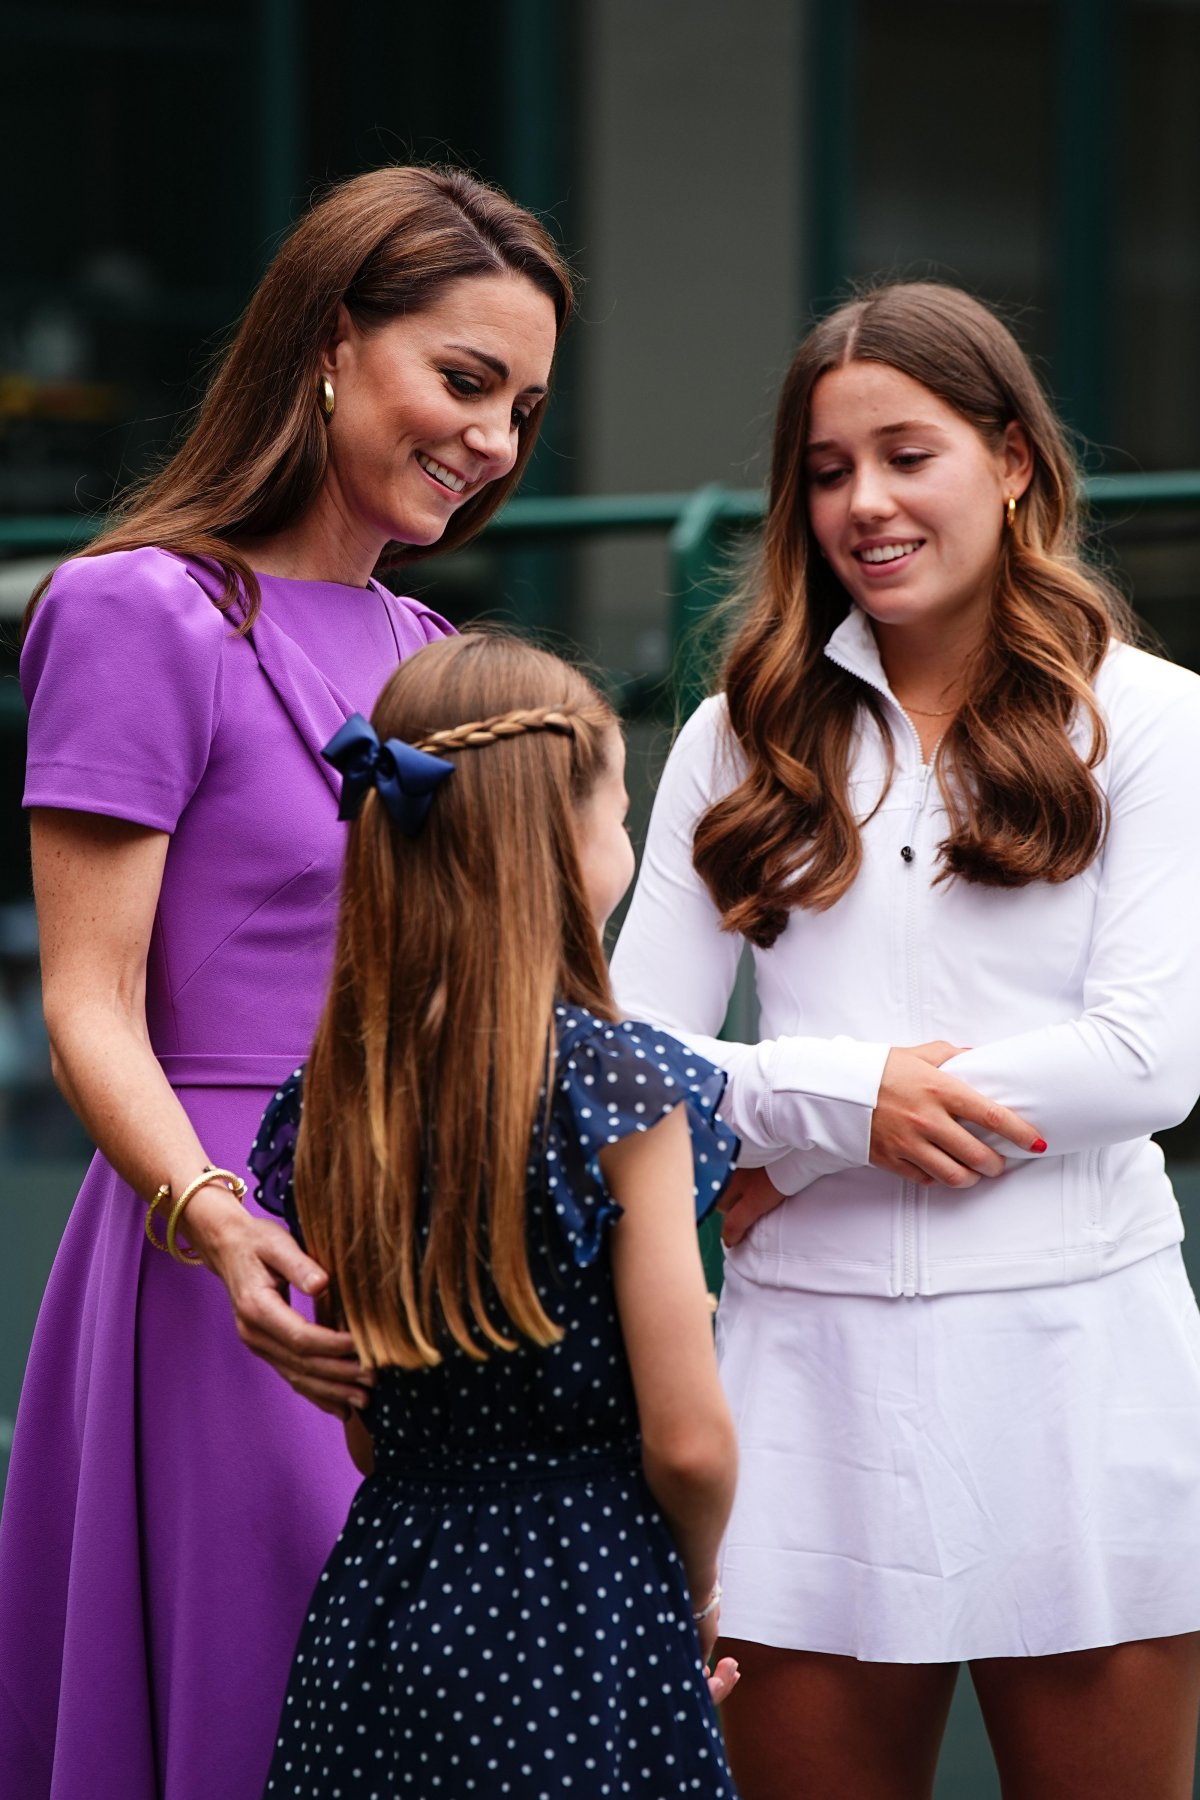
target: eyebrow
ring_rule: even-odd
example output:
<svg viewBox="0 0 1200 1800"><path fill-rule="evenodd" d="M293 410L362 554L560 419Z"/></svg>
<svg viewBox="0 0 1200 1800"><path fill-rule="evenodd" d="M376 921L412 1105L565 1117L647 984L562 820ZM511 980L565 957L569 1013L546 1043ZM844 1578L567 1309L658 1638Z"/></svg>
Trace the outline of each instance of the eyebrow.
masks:
<svg viewBox="0 0 1200 1800"><path fill-rule="evenodd" d="M934 431L941 435L940 429L934 422L913 419L900 421L875 428L870 435L876 438L902 434L912 430ZM805 453L809 455L833 449L838 447L834 440L821 440L808 443Z"/></svg>
<svg viewBox="0 0 1200 1800"><path fill-rule="evenodd" d="M458 344L449 344L447 348L475 358L492 372L502 381L507 382L511 377L509 366L500 359L475 347ZM527 384L520 392L540 395L544 395L549 391L544 384Z"/></svg>

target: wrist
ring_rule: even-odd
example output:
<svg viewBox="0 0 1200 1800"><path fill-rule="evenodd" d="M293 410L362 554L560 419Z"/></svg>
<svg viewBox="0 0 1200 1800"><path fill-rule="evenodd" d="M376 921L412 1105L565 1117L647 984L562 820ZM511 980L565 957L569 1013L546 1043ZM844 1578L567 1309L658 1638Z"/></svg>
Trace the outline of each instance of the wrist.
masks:
<svg viewBox="0 0 1200 1800"><path fill-rule="evenodd" d="M714 1578L701 1598L691 1595L692 1621L698 1625L711 1618L718 1610L722 1596L722 1588L719 1578Z"/></svg>
<svg viewBox="0 0 1200 1800"><path fill-rule="evenodd" d="M231 1244L239 1240L247 1228L249 1218L243 1206L228 1188L220 1184L211 1184L199 1190L189 1203L186 1214L186 1225L181 1228L189 1243L207 1258L211 1255L219 1255Z"/></svg>
<svg viewBox="0 0 1200 1800"><path fill-rule="evenodd" d="M241 1214L247 1184L236 1172L209 1164L181 1189L176 1199L171 1183L162 1183L151 1200L145 1219L145 1235L150 1243L184 1265L201 1266L221 1250L231 1228L236 1232L242 1228L235 1215ZM156 1220L166 1219L165 1238L160 1238L155 1229ZM181 1228L185 1242L180 1241Z"/></svg>

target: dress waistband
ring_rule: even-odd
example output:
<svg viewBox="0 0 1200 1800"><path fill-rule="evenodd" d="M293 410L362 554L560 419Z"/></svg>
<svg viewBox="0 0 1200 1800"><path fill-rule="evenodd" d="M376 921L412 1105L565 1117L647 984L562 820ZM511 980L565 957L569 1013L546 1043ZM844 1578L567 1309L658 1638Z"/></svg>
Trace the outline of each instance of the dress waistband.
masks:
<svg viewBox="0 0 1200 1800"><path fill-rule="evenodd" d="M389 1451L386 1446L376 1446L375 1478L438 1489L471 1489L479 1486L553 1483L627 1476L641 1469L640 1444L635 1443L565 1451L561 1453L537 1450L497 1456L443 1457Z"/></svg>
<svg viewBox="0 0 1200 1800"><path fill-rule="evenodd" d="M160 1054L157 1058L173 1088L250 1088L267 1090L277 1088L305 1059L306 1052L269 1054L181 1053Z"/></svg>

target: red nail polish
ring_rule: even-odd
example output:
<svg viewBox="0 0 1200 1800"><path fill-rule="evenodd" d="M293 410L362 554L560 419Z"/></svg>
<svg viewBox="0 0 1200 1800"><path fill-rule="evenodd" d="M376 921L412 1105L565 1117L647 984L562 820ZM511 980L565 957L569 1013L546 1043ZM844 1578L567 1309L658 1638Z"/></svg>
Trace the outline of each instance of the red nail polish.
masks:
<svg viewBox="0 0 1200 1800"><path fill-rule="evenodd" d="M1044 1153L1048 1147L1046 1142L1043 1138L1038 1137L1031 1146L1032 1153L1040 1154Z"/></svg>

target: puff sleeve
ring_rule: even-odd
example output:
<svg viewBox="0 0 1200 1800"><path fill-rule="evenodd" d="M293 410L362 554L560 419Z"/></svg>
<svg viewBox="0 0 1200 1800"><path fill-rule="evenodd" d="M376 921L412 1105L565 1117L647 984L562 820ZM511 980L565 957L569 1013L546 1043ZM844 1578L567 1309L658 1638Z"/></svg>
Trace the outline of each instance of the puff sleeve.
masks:
<svg viewBox="0 0 1200 1800"><path fill-rule="evenodd" d="M223 646L234 630L227 617L218 612L184 561L154 547L73 559L59 568L35 613L22 651L20 674L30 719L24 805L104 814L171 833L204 773L221 711Z"/></svg>
<svg viewBox="0 0 1200 1800"><path fill-rule="evenodd" d="M622 1214L608 1187L598 1158L604 1147L636 1132L646 1132L681 1103L686 1109L692 1145L696 1215L698 1222L711 1210L726 1187L736 1161L739 1139L716 1114L726 1083L725 1073L651 1025L629 1020L611 1024L559 1008L560 1039L546 1148L546 1184L556 1219L570 1257L578 1267L586 1267L596 1260L607 1227Z"/></svg>

